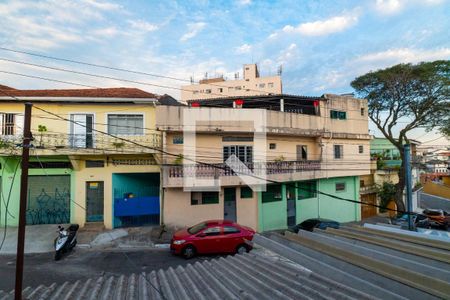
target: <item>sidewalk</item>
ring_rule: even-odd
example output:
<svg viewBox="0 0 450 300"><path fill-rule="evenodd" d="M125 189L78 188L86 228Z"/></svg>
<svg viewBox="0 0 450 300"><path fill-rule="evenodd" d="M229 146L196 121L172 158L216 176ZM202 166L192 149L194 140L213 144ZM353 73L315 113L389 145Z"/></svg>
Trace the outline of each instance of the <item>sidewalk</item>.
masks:
<svg viewBox="0 0 450 300"><path fill-rule="evenodd" d="M110 230L105 229L95 230L86 230L80 228L77 238L78 243L76 247L87 249L130 249L135 248L139 249L148 248L167 248L173 232L170 230L161 232L161 226L153 226L151 227L143 227L121 228ZM57 236L57 225L34 225L26 226L25 250L25 254L53 252L54 250L53 244L54 240ZM17 227L8 227L6 231L6 237L2 249L0 249L0 255L15 254L17 249ZM0 244L3 237L3 230L0 230ZM62 225L64 228L68 225Z"/></svg>

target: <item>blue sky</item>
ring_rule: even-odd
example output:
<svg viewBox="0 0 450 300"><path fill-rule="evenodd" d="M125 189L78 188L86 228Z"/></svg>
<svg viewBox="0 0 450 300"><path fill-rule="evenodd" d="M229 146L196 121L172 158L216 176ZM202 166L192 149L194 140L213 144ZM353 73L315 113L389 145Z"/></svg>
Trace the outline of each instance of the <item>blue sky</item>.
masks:
<svg viewBox="0 0 450 300"><path fill-rule="evenodd" d="M186 80L193 76L195 80L201 79L204 73L222 74L232 79L234 72L241 72L242 63L258 62L262 74L274 74L279 65L283 66L283 86L286 93L308 95L351 92L350 81L358 75L401 62L416 62L450 58L450 5L448 0L423 0L261 1L251 0L229 1L144 1L80 0L76 1L56 0L39 1L29 0L16 1L0 0L0 45L10 48L175 77ZM1 51L0 57L136 80L174 87L169 89L88 77L20 65L0 60L0 70L47 77L100 87L119 86L135 86L151 92L179 96L178 88L184 81L179 81L104 70ZM73 86L0 73L0 83L18 88L77 88ZM431 139L435 136L429 133L423 139Z"/></svg>

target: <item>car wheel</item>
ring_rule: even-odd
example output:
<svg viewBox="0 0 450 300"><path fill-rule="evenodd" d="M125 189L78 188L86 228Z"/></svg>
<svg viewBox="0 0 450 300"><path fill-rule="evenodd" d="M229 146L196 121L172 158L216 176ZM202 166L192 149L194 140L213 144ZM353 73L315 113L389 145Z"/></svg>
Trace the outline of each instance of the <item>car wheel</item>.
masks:
<svg viewBox="0 0 450 300"><path fill-rule="evenodd" d="M239 254L243 254L247 252L248 254L249 250L248 247L246 245L243 244L239 245L236 249L236 253Z"/></svg>
<svg viewBox="0 0 450 300"><path fill-rule="evenodd" d="M182 256L186 259L189 259L195 256L196 252L196 250L192 245L188 245L190 246L185 247L182 252Z"/></svg>

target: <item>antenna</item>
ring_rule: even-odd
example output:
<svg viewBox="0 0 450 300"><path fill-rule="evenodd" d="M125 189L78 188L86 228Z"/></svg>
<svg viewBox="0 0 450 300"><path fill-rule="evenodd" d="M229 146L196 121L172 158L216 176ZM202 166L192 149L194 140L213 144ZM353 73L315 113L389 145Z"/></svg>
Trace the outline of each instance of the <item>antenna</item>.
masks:
<svg viewBox="0 0 450 300"><path fill-rule="evenodd" d="M281 76L282 74L283 69L282 71L282 65L281 65L278 67L278 71L277 72L278 76Z"/></svg>
<svg viewBox="0 0 450 300"><path fill-rule="evenodd" d="M190 78L190 83L193 84L194 84L194 79L192 75Z"/></svg>
<svg viewBox="0 0 450 300"><path fill-rule="evenodd" d="M208 72L205 72L204 78L207 79L208 79Z"/></svg>

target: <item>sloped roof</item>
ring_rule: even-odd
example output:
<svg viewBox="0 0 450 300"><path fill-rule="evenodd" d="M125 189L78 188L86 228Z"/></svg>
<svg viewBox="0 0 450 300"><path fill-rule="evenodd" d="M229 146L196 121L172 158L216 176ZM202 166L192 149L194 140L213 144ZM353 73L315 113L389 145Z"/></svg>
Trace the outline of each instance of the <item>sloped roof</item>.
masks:
<svg viewBox="0 0 450 300"><path fill-rule="evenodd" d="M127 88L123 87L115 88L83 89L54 89L32 90L18 90L3 86L0 86L0 90L3 90L5 95L0 94L0 97L6 96L25 97L68 97L91 98L154 98L158 95L151 93L135 88Z"/></svg>
<svg viewBox="0 0 450 300"><path fill-rule="evenodd" d="M172 268L136 275L113 277L115 276L102 276L84 281L68 282L61 285L42 286L24 289L23 297L27 299L160 299L168 300L177 299L183 300L194 299L297 299L337 299L371 299L365 293L337 283L331 280L314 276L311 271L294 264L264 255L249 253L249 254L230 256L209 261L199 262L182 267ZM13 293L6 293L0 290L0 299L13 299Z"/></svg>

